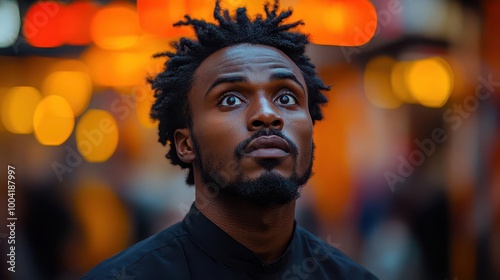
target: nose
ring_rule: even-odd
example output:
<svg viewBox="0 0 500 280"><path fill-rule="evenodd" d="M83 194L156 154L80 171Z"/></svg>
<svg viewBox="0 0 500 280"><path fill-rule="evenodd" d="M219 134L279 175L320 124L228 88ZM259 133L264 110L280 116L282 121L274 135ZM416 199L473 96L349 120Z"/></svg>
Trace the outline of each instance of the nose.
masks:
<svg viewBox="0 0 500 280"><path fill-rule="evenodd" d="M281 115L281 111L276 107L272 101L264 97L260 97L258 101L253 104L252 109L251 116L248 120L248 130L252 131L257 130L264 128L272 128L282 130L284 123L283 119Z"/></svg>

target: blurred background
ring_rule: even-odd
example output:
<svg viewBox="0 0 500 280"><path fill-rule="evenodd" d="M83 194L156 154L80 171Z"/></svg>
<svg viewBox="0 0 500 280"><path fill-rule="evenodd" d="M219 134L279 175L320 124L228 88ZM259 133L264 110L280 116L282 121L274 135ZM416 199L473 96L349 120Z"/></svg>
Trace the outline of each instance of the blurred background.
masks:
<svg viewBox="0 0 500 280"><path fill-rule="evenodd" d="M381 279L500 279L500 35L500 0L281 0L282 7L294 9L293 19L303 19L307 24L300 29L310 34L311 42L308 53L321 76L332 88L324 111L325 119L315 125L316 157L313 176L298 201L297 219L300 224L365 266ZM147 115L153 99L145 78L161 71L165 60L152 58L152 54L169 50L171 41L194 35L189 28L172 28L172 24L187 14L212 21L214 0L60 1L22 1L0 0L0 125L1 179L6 183L9 169L14 170L15 198L14 216L9 216L7 184L2 182L0 221L7 226L9 217L16 217L16 273L8 272L9 227L0 227L1 279L75 279L104 259L182 219L194 199L194 189L185 185L185 172L170 165L165 156L167 149L157 142L157 130ZM246 4L251 14L262 12L262 1L222 0L222 7L232 9Z"/></svg>

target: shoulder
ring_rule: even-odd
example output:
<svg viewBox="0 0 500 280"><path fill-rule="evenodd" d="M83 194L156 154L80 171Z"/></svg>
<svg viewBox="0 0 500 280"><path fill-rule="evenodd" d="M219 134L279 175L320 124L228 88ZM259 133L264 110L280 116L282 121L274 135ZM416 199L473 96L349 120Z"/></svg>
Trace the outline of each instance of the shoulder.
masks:
<svg viewBox="0 0 500 280"><path fill-rule="evenodd" d="M183 238L188 238L187 232L182 229L182 223L178 223L144 240L137 243L125 250L101 262L88 272L81 278L86 280L95 279L128 279L129 275L131 277L139 271L147 271L149 267L154 267L155 264L162 263L164 267L175 260L184 259L179 255L182 250L182 246L181 242ZM172 267L177 264L171 263Z"/></svg>
<svg viewBox="0 0 500 280"><path fill-rule="evenodd" d="M318 266L329 272L329 275L335 275L342 276L345 278L339 277L339 279L365 279L376 280L377 278L365 268L335 247L335 243L331 245L317 237L300 226L297 226L297 237L300 241L303 249L307 251L307 254L314 258Z"/></svg>

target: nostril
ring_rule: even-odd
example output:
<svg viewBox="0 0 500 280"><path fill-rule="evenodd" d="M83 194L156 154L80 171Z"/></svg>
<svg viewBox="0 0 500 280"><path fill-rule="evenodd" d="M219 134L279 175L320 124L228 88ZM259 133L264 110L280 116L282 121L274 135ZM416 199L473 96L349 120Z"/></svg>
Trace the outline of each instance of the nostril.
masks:
<svg viewBox="0 0 500 280"><path fill-rule="evenodd" d="M271 124L271 126L275 127L280 126L281 126L281 121L279 120L274 120Z"/></svg>
<svg viewBox="0 0 500 280"><path fill-rule="evenodd" d="M252 122L252 126L255 127L259 127L264 126L264 122L259 120L255 120Z"/></svg>

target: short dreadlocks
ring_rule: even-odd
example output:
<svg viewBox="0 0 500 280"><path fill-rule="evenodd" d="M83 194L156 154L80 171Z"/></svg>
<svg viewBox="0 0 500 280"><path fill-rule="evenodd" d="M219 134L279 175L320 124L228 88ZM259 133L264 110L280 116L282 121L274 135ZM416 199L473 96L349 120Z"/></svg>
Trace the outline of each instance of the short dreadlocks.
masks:
<svg viewBox="0 0 500 280"><path fill-rule="evenodd" d="M216 0L214 12L214 17L219 24L208 23L203 20L192 19L188 14L184 19L173 26L191 25L196 33L197 40L182 38L174 44L175 52L158 53L155 57L168 57L169 59L165 64L165 70L153 78L147 79L155 92L156 100L152 107L151 114L152 119L159 121L159 142L165 145L169 142L170 148L166 156L173 163L171 164L190 169L185 183L194 185L193 166L180 160L175 149L174 133L177 129L191 127L191 114L188 102L188 93L192 86L195 71L206 58L220 49L230 46L244 43L266 45L280 50L288 56L299 68L302 72L307 85L309 110L313 122L322 119L320 105L328 101L321 91L329 89L316 74L315 67L305 53L306 46L309 42L307 36L302 33L289 31L304 22L300 21L287 24L282 22L293 14L291 10L282 11L278 14L279 1L275 0L271 11L268 3L264 5L266 19L260 14L252 21L247 14L246 8L237 8L235 16L231 16L228 10L221 10L219 0Z"/></svg>

